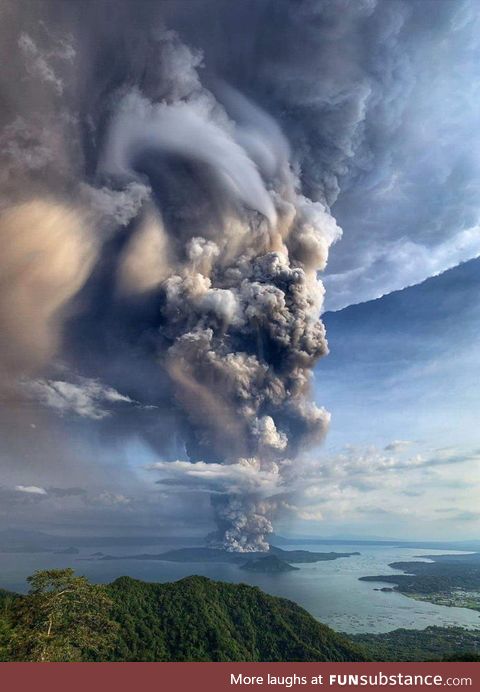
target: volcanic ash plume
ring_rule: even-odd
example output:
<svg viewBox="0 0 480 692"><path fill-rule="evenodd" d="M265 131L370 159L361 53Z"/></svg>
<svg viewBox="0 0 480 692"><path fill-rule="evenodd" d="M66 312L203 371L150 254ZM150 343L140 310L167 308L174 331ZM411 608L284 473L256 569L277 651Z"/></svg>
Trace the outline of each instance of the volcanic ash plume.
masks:
<svg viewBox="0 0 480 692"><path fill-rule="evenodd" d="M202 54L189 49L172 30L142 25L138 40L120 41L128 26L114 24L109 30L117 62L109 75L108 45L94 52L84 38L88 18L72 20L72 47L67 59L24 38L19 48L27 46L30 72L33 68L52 98L34 115L44 119L34 127L33 115L21 114L46 162L22 159L22 198L55 192L67 204L80 203L95 231L96 259L75 241L72 214L40 200L6 213L4 225L17 215L21 232L16 241L34 250L49 232L41 257L54 271L41 293L31 297L39 350L61 356L63 365L84 378L98 377L136 402L148 404L148 425L137 409L134 425L113 432L143 436L164 460L155 465L172 485L198 483L198 489L210 492L218 529L211 541L233 551L267 550L272 517L286 495L295 459L306 446L322 439L330 416L310 399L312 367L328 350L321 314L324 290L316 273L325 268L329 247L341 234L325 204L304 197L289 143L273 118L239 90L209 77L209 89L202 82ZM73 151L66 182L60 190L56 176L46 174L56 153L49 149L52 102L59 109L66 126L65 147ZM68 318L64 317L62 346L43 338L44 330L57 329L61 304L80 288L89 274ZM21 298L39 283L25 264L10 271L10 291L14 297L16 281L22 284ZM66 214L61 233L48 220L59 213ZM33 232L28 242L23 238L27 215ZM67 68L82 79L61 76Z"/></svg>
<svg viewBox="0 0 480 692"><path fill-rule="evenodd" d="M288 144L271 118L231 88L226 91L238 114L238 122L229 117L220 103L191 76L186 82L195 88L184 95L177 82L170 100L154 103L136 89L125 94L113 116L102 161L102 172L128 180L135 178L135 167L148 171L156 206L155 219L147 211L124 254L118 278L124 299L129 292L156 291L160 297L158 355L168 374L173 398L182 413L186 449L192 466L201 461L248 467L259 479L270 475L276 490L265 498L262 482L236 486L232 478L213 499L220 543L232 550L266 550L265 536L272 530L270 516L276 505L275 495L283 493L282 473L303 446L322 437L328 423L328 414L308 400L312 365L327 351L324 327L320 319L324 289L316 274L325 266L329 245L338 238L339 228L321 204L304 199L288 162ZM189 168L192 179L182 178L182 208L166 214L155 193L161 198L161 185L177 187L176 169ZM147 260L144 273L137 259L150 254L157 254L158 285L147 278L155 273ZM126 274L125 267L139 267L137 286L132 271ZM199 186L205 186L204 194L199 198ZM173 48L170 38L166 44L170 52Z"/></svg>

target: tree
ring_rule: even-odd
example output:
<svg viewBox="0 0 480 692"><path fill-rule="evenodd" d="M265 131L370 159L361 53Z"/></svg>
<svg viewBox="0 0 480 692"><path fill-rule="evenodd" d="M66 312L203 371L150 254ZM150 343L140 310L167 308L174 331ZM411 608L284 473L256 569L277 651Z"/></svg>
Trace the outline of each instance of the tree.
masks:
<svg viewBox="0 0 480 692"><path fill-rule="evenodd" d="M14 608L15 627L9 648L11 659L26 661L84 661L104 658L114 645L118 626L110 618L112 603L103 586L91 584L84 576L76 576L73 570L69 568L38 571L27 579L30 585L30 590L27 596L17 599Z"/></svg>
<svg viewBox="0 0 480 692"><path fill-rule="evenodd" d="M0 662L8 661L8 646L12 635L11 610L13 599L13 594L9 594L9 593L0 589Z"/></svg>

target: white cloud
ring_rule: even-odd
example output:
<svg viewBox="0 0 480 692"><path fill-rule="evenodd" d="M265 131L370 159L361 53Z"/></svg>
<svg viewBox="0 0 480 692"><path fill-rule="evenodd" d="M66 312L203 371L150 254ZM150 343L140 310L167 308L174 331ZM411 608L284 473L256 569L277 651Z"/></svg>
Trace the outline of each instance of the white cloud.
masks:
<svg viewBox="0 0 480 692"><path fill-rule="evenodd" d="M298 507L293 507L293 508L299 518L305 521L322 521L324 518L324 513L322 509L317 507L311 507L306 508Z"/></svg>
<svg viewBox="0 0 480 692"><path fill-rule="evenodd" d="M202 461L194 462L185 461L157 462L148 466L149 470L160 472L162 478L157 482L175 486L181 490L194 489L212 492L251 492L267 496L280 492L280 483L278 466L272 462L261 462L256 459L241 459L238 463L230 464L206 463Z"/></svg>
<svg viewBox="0 0 480 692"><path fill-rule="evenodd" d="M327 303L327 310L340 310L347 306L379 298L387 294L422 282L430 277L435 276L468 260L480 256L480 226L476 226L461 231L436 246L429 246L406 239L395 241L383 246L372 244L364 255L360 266L343 272L327 275L323 279L326 287Z"/></svg>
<svg viewBox="0 0 480 692"><path fill-rule="evenodd" d="M299 518L306 521L317 521L339 517L352 517L364 514L390 514L398 516L416 515L420 518L432 519L446 500L443 491L451 489L452 478L458 478L460 466L465 476L471 478L471 469L477 467L480 455L478 450L465 452L460 450L450 449L408 454L404 452L411 443L397 440L380 450L373 446L363 448L348 446L339 453L320 462L314 461L305 462L303 468L295 470L295 476L285 482L294 495L294 503L288 507ZM458 508L468 511L476 491L470 483L458 490L456 500ZM417 499L423 495L422 503Z"/></svg>
<svg viewBox="0 0 480 692"><path fill-rule="evenodd" d="M138 404L134 400L97 380L85 378L79 378L76 383L64 381L46 380L34 380L25 384L25 388L31 397L36 399L46 406L57 411L60 415L69 414L74 414L81 417L99 420L111 415L111 411L107 408L105 404Z"/></svg>
<svg viewBox="0 0 480 692"><path fill-rule="evenodd" d="M276 498L283 508L303 521L318 522L344 517L379 516L389 514L400 517L416 515L420 518L429 519L435 516L435 510L441 501L440 482L433 492L432 486L446 474L458 474L458 464L468 471L468 463L476 464L479 458L478 451L465 453L454 449L431 451L406 451L416 443L403 440L394 440L383 448L348 446L333 456L319 460L306 460L286 465L282 479L278 478L278 466L253 459L244 459L234 464L225 464L184 461L160 461L145 467L161 476L156 482L177 492L236 493L248 493L265 498ZM468 511L469 500L466 494L462 507ZM424 497L420 506L418 496Z"/></svg>
<svg viewBox="0 0 480 692"><path fill-rule="evenodd" d="M16 485L15 488L16 491L29 494L42 495L47 495L47 491L44 488L36 486L32 486Z"/></svg>
<svg viewBox="0 0 480 692"><path fill-rule="evenodd" d="M109 491L102 491L101 493L89 499L89 503L108 507L124 506L128 506L131 502L130 498L122 494Z"/></svg>
<svg viewBox="0 0 480 692"><path fill-rule="evenodd" d="M63 81L57 76L48 61L47 56L43 54L31 37L27 33L22 33L18 41L19 47L23 54L28 73L33 77L37 78L41 81L49 84L53 87L57 94L61 95L63 91L64 87Z"/></svg>

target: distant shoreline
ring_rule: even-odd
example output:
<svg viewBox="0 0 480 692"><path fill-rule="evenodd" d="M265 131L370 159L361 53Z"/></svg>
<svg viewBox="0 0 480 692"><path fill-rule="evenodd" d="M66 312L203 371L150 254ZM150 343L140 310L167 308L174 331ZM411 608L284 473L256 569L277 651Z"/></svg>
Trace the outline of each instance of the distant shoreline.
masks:
<svg viewBox="0 0 480 692"><path fill-rule="evenodd" d="M393 562L388 565L393 569L402 570L403 574L394 574L359 577L359 581L394 584L393 590L413 599L448 607L457 607L466 608L476 611L480 611L480 553L467 553L459 555L428 555L418 556L431 560L431 562Z"/></svg>

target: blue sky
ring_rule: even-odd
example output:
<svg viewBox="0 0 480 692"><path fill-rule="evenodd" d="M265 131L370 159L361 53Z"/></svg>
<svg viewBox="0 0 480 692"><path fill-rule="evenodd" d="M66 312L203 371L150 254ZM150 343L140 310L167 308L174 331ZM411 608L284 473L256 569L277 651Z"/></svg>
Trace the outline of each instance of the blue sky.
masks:
<svg viewBox="0 0 480 692"><path fill-rule="evenodd" d="M326 534L345 533L446 538L477 537L479 528L480 444L478 425L480 410L480 305L478 300L480 285L480 260L473 260L420 284L375 300L324 315L331 353L320 362L315 371L315 398L332 413L331 427L324 446L314 453L325 467L341 467L338 479L332 471L325 488L320 487L310 504L309 521L295 528L299 531Z"/></svg>

